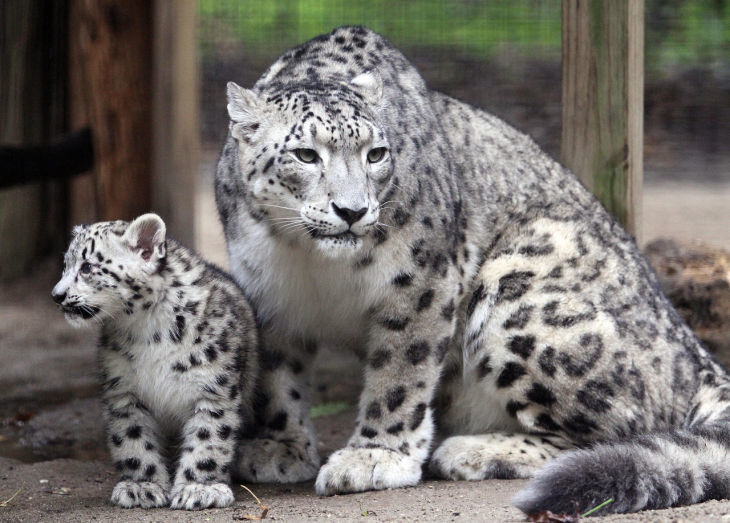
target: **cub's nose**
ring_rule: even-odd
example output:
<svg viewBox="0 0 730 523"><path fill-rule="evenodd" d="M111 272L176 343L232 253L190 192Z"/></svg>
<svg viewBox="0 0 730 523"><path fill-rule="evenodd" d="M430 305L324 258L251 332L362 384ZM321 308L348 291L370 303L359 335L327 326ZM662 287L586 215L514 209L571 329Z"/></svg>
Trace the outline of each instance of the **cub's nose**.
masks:
<svg viewBox="0 0 730 523"><path fill-rule="evenodd" d="M358 210L354 210L347 208L343 208L338 206L332 201L332 207L336 214L350 225L350 226L356 222L365 215L367 211L366 206Z"/></svg>
<svg viewBox="0 0 730 523"><path fill-rule="evenodd" d="M52 293L52 297L53 301L57 304L61 304L65 299L66 298L66 294L65 292L61 294Z"/></svg>

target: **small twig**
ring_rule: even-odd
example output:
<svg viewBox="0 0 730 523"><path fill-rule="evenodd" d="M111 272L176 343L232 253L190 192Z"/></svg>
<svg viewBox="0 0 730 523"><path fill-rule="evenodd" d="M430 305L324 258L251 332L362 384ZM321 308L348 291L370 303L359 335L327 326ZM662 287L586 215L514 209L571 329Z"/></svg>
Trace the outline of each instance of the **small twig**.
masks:
<svg viewBox="0 0 730 523"><path fill-rule="evenodd" d="M246 486L241 484L240 486L250 493L258 503L262 511L260 516L244 514L241 519L248 520L262 520L266 518L269 508L268 506L264 505L258 497Z"/></svg>
<svg viewBox="0 0 730 523"><path fill-rule="evenodd" d="M581 517L586 517L613 502L615 500L612 498L610 498L599 505L591 509L584 513Z"/></svg>
<svg viewBox="0 0 730 523"><path fill-rule="evenodd" d="M7 507L10 502L21 492L24 486L24 483L11 497L1 502L0 503L0 508L2 508Z"/></svg>

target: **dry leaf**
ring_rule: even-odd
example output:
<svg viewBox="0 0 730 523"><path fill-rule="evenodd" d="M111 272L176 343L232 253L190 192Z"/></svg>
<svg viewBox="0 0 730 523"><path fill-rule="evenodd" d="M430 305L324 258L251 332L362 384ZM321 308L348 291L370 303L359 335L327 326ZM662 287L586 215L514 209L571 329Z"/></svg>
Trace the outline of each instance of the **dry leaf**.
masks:
<svg viewBox="0 0 730 523"><path fill-rule="evenodd" d="M527 520L533 523L574 523L580 521L580 516L562 513L557 514L547 510L528 515Z"/></svg>

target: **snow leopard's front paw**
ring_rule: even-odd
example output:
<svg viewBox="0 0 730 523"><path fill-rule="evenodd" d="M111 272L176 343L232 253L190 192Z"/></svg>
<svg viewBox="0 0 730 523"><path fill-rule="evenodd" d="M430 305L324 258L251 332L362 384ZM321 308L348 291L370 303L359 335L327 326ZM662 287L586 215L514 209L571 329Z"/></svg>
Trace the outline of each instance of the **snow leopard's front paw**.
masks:
<svg viewBox="0 0 730 523"><path fill-rule="evenodd" d="M195 510L199 510L214 507L222 508L231 505L235 499L231 489L226 483L216 483L208 485L197 483L176 484L173 488L170 495L171 501L170 508L174 509Z"/></svg>
<svg viewBox="0 0 730 523"><path fill-rule="evenodd" d="M168 504L168 498L163 487L157 483L149 482L138 482L126 480L117 483L113 490L111 498L111 502L119 506L126 508L141 507L146 509L167 506Z"/></svg>
<svg viewBox="0 0 730 523"><path fill-rule="evenodd" d="M396 451L384 448L344 448L331 455L328 461L320 470L315 485L316 492L320 495L328 495L394 488L416 485L421 477L421 462Z"/></svg>
<svg viewBox="0 0 730 523"><path fill-rule="evenodd" d="M243 440L239 443L237 469L238 475L245 481L290 483L306 481L314 478L319 470L320 460L314 444L310 442L304 443L298 441L286 440L280 441L268 438Z"/></svg>

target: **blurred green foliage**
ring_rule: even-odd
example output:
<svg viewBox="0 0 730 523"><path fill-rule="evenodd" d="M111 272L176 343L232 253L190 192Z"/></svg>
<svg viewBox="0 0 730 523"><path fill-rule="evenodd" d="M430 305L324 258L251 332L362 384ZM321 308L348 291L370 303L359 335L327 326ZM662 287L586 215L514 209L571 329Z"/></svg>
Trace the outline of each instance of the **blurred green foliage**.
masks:
<svg viewBox="0 0 730 523"><path fill-rule="evenodd" d="M537 48L560 54L560 2L555 0L497 0L488 2L469 0L278 0L256 1L234 0L200 0L201 36L204 47L220 39L235 38L254 51L266 51L272 48L283 50L341 25L361 24L383 34L400 46L450 47L470 54L492 55L500 45L509 45L528 52Z"/></svg>
<svg viewBox="0 0 730 523"><path fill-rule="evenodd" d="M726 0L646 0L646 62L648 68L662 70L671 69L677 66L706 66L712 68L730 68L730 3Z"/></svg>
<svg viewBox="0 0 730 523"><path fill-rule="evenodd" d="M402 48L424 47L448 49L470 56L490 58L503 51L544 58L559 58L561 42L561 0L228 0L200 0L201 46L204 56L222 43L235 43L250 52L271 56L337 26L349 24L365 25L385 35ZM646 0L646 65L649 70L660 70L684 65L727 66L730 57L730 0Z"/></svg>

